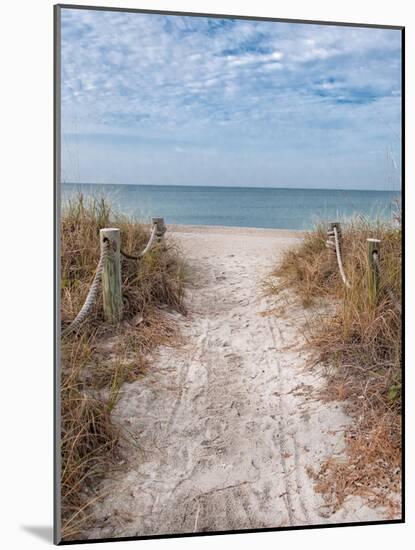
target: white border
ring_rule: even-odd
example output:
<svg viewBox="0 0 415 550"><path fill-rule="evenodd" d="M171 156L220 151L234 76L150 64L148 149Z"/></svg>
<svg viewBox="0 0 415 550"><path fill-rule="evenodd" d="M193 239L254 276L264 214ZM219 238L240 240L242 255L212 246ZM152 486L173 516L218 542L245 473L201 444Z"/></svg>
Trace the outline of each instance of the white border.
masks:
<svg viewBox="0 0 415 550"><path fill-rule="evenodd" d="M3 546L8 549L45 546L48 542L28 531L27 527L38 527L43 535L52 524L53 475L52 470L53 320L52 294L53 286L53 233L52 218L53 114L52 47L53 0L22 0L18 2L4 2L1 11L0 49L2 58L1 123L3 142L0 170L2 187L1 201L3 248L0 272L2 339L1 353L2 421L1 481L2 527L1 535ZM408 0L366 0L343 0L336 2L329 0L292 0L278 4L265 0L193 0L87 1L77 0L77 4L213 13L396 25L406 25L407 98L415 98L414 79L415 23ZM266 549L276 545L320 550L370 546L387 550L396 546L407 547L410 537L415 540L415 518L411 488L415 486L414 467L407 469L407 525L396 525L285 532L116 543L130 547L164 548L250 547L257 543ZM414 327L413 308L408 307L406 327L407 337L407 456L409 465L414 464L415 400L414 338L410 330ZM415 281L414 262L409 243L414 242L414 160L407 154L406 192L407 236L407 304L415 304L411 281ZM414 151L414 101L407 100L406 127L406 151Z"/></svg>

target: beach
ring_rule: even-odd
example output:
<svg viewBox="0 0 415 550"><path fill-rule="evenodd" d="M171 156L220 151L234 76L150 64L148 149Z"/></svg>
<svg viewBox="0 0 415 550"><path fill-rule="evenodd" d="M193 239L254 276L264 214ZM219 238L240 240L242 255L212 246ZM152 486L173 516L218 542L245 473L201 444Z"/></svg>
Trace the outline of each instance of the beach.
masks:
<svg viewBox="0 0 415 550"><path fill-rule="evenodd" d="M149 375L124 385L112 416L133 438L122 445L122 470L104 481L100 489L105 496L94 505L94 522L85 536L95 538L266 528L382 520L388 518L383 508L369 508L360 497L349 497L338 510L332 509L316 491L312 475L324 460L345 461L344 431L351 421L338 402L322 402L319 396L324 380L321 371L309 368L309 352L304 347L303 327L306 320L304 309L293 302L276 311L274 302L263 294L262 281L278 261L285 249L301 242L302 232L273 230L192 226L170 226L166 238L182 248L191 269L191 282L186 291L187 315L165 311L177 323L182 335L182 343L176 347L161 347L157 350Z"/></svg>

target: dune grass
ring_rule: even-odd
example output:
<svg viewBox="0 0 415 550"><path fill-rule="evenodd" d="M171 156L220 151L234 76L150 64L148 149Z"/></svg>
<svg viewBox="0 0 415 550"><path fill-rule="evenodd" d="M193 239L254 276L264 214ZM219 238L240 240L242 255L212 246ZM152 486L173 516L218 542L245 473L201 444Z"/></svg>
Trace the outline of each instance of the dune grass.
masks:
<svg viewBox="0 0 415 550"><path fill-rule="evenodd" d="M149 367L149 352L160 343L172 343L177 336L174 325L162 314L165 307L184 313L183 297L185 266L179 250L170 241L166 246L157 245L140 261L122 261L122 281L124 305L123 323L115 327L105 322L102 309L102 297L100 293L91 313L79 330L63 337L61 342L61 485L62 537L67 540L75 538L88 523L91 505L98 496L95 484L108 469L117 465L117 443L123 435L110 416L117 399L120 387L126 381L132 381L143 375ZM150 229L148 225L114 214L106 198L85 198L80 194L64 206L61 218L61 317L63 328L75 317L84 302L99 259L99 230L104 227L117 227L121 229L122 249L134 255L141 251L149 239Z"/></svg>
<svg viewBox="0 0 415 550"><path fill-rule="evenodd" d="M318 488L335 509L350 495L362 495L374 504L388 506L392 515L396 514L400 504L394 496L400 491L401 469L401 397L402 337L401 314L396 306L395 299L400 303L401 297L402 233L397 223L368 222L361 218L342 225L342 252L345 272L350 284L350 289L342 283L334 253L326 249L326 227L320 226L307 234L301 245L286 252L282 261L273 273L268 286L269 292L281 297L287 289L293 289L303 306L309 309L311 321L307 325L306 338L316 353L316 361L326 366L327 382L323 398L344 401L345 407L354 420L353 426L346 432L348 460L342 464L328 460L315 474ZM373 304L369 299L369 266L367 256L367 238L380 238L380 286L377 301ZM328 306L322 310L312 306L322 303Z"/></svg>

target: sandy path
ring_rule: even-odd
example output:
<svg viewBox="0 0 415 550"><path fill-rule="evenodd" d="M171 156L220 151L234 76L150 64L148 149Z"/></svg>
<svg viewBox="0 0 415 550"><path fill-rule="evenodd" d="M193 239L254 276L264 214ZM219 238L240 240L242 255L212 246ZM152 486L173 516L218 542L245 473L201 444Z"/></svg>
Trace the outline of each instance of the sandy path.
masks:
<svg viewBox="0 0 415 550"><path fill-rule="evenodd" d="M351 498L334 514L325 506L320 495L315 493L307 468L316 468L327 456L342 458L344 429L349 420L336 403L321 403L315 394L323 382L318 374L304 369L308 357L301 349L301 327L304 322L304 312L292 309L282 316L263 315L271 306L261 294L259 282L275 263L284 248L298 242L299 234L283 231L175 227L174 236L181 244L192 267L197 284L188 291L187 301L189 316L177 318L186 343L178 349L160 348L150 376L123 387L123 395L114 413L134 437L137 445L123 449L128 459L126 469L102 485L110 494L95 507L96 527L88 531L89 538L243 529L340 522L371 521L383 518L381 511L370 509L359 499Z"/></svg>

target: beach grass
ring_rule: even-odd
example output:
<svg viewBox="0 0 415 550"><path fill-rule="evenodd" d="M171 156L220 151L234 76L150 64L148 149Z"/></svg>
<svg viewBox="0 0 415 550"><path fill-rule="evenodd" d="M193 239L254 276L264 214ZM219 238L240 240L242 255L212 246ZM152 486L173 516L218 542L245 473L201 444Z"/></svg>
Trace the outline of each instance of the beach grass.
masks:
<svg viewBox="0 0 415 550"><path fill-rule="evenodd" d="M120 388L125 381L133 381L150 370L149 353L158 344L173 344L178 335L172 320L163 315L163 307L184 313L183 293L186 270L180 251L169 239L169 244L157 245L140 261L125 260L122 264L122 281L124 304L124 314L122 325L110 325L104 320L101 293L85 323L76 331L62 337L61 344L61 499L62 537L67 540L78 536L88 523L91 506L99 496L95 489L100 478L111 468L118 467L117 444L124 435L111 417L111 412L117 401ZM149 240L150 226L114 213L107 199L91 197L87 199L80 193L63 206L61 218L61 317L63 328L74 318L83 305L96 269L100 254L99 230L104 227L119 227L121 231L122 249L133 255L138 254Z"/></svg>
<svg viewBox="0 0 415 550"><path fill-rule="evenodd" d="M344 285L340 276L335 254L326 248L327 228L323 225L308 233L300 245L287 251L267 282L267 291L277 297L281 297L292 289L303 307L308 308L310 313L305 336L310 346L315 352L316 363L326 366L327 382L322 398L343 401L346 409L355 422L346 432L347 448L347 461L339 463L332 459L325 462L318 472L309 473L315 476L317 487L334 508L338 508L350 494L364 496L374 505L389 506L392 516L401 505L396 497L400 491L401 475L401 413L402 333L401 314L397 305L401 303L402 259L402 232L398 214L393 222L370 222L360 217L342 226L342 253L345 272L350 284L350 289ZM369 299L369 279L370 271L367 253L367 238L380 238L380 284L376 303ZM314 308L318 304L324 307Z"/></svg>

